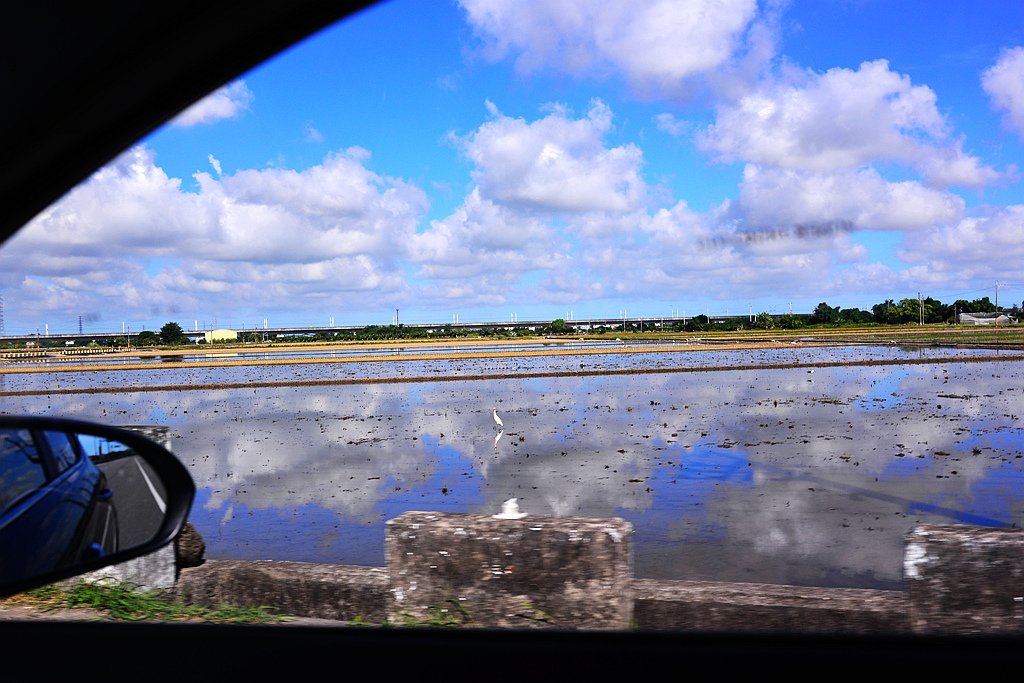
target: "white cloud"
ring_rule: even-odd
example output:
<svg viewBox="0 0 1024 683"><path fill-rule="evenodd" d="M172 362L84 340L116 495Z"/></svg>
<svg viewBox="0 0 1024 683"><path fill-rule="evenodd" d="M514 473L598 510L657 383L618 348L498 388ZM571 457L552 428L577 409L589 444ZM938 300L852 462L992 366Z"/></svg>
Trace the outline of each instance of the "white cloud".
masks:
<svg viewBox="0 0 1024 683"><path fill-rule="evenodd" d="M962 149L963 140L960 139L946 147L931 149L918 160L917 167L930 184L940 187L952 187L956 186L976 188L996 182L1004 175L990 167L983 164L979 158L965 153Z"/></svg>
<svg viewBox="0 0 1024 683"><path fill-rule="evenodd" d="M321 164L302 171L272 169L243 171L221 178L198 172L198 192L188 192L157 165L153 153L141 145L128 151L37 217L5 245L0 255L5 284L22 288L15 305L42 314L49 305L64 311L71 302L90 297L94 303L84 309L144 312L153 307L167 309L177 301L181 308L212 310L281 305L282 300L299 310L334 295L332 306L342 305L345 292L373 290L375 303L406 287L399 269L427 203L421 190L400 180L378 176L364 166L369 154L357 148L327 156ZM36 301L25 292L60 292Z"/></svg>
<svg viewBox="0 0 1024 683"><path fill-rule="evenodd" d="M317 144L325 142L326 139L323 133L312 124L307 122L304 128L304 138L306 142Z"/></svg>
<svg viewBox="0 0 1024 683"><path fill-rule="evenodd" d="M656 88L671 91L677 89L685 80L711 73L728 63L744 50L748 30L756 21L758 9L756 0L652 0L637 2L618 0L596 3L585 0L563 0L559 2L518 2L514 0L460 0L468 22L484 44L485 55L493 61L515 55L517 67L526 74L542 69L554 69L578 76L607 74L612 70L623 73L630 82L642 89Z"/></svg>
<svg viewBox="0 0 1024 683"><path fill-rule="evenodd" d="M913 85L908 77L891 71L886 60L862 63L856 71L838 67L821 74L789 70L783 79L772 80L735 103L720 107L717 121L699 137L700 147L726 161L748 160L764 166L820 171L856 168L879 162L894 162L918 169L934 184L979 186L997 179L998 174L961 150L962 141L949 142L950 124L937 108L935 92L925 86Z"/></svg>
<svg viewBox="0 0 1024 683"><path fill-rule="evenodd" d="M1020 135L1024 135L1024 47L1015 47L1003 50L995 64L982 74L982 86L989 95L995 109L1004 111L1006 124Z"/></svg>
<svg viewBox="0 0 1024 683"><path fill-rule="evenodd" d="M639 302L671 299L710 302L720 299L744 297L761 298L768 292L781 297L810 288L819 292L829 287L828 279L837 265L859 262L865 258L863 247L850 242L847 233L838 230L805 239L796 231L780 233L770 240L748 240L730 220L734 208L727 203L721 209L707 213L693 211L683 201L645 216L630 216L633 231L626 233L576 230L579 240L574 261L586 269L576 268L576 278L590 295L634 297ZM552 273L548 283L556 287L556 274Z"/></svg>
<svg viewBox="0 0 1024 683"><path fill-rule="evenodd" d="M209 154L208 159L212 167L216 173L218 177L222 176L222 167L218 159L213 156L213 154Z"/></svg>
<svg viewBox="0 0 1024 683"><path fill-rule="evenodd" d="M849 220L855 229L918 230L958 220L964 210L964 201L958 196L930 188L913 181L888 182L874 169L821 172L787 169L763 168L749 163L744 170L739 202L746 223L754 229L789 228L799 224Z"/></svg>
<svg viewBox="0 0 1024 683"><path fill-rule="evenodd" d="M528 273L569 267L570 245L558 232L537 216L527 211L519 211L484 199L478 190L473 190L457 210L444 219L432 221L428 229L412 238L409 259L420 266L416 276L435 282L426 286L425 294L444 300L454 299L466 304L501 304L511 299Z"/></svg>
<svg viewBox="0 0 1024 683"><path fill-rule="evenodd" d="M661 113L655 116L655 122L658 130L664 132L673 137L679 137L689 129L689 125L686 121L681 121L670 113Z"/></svg>
<svg viewBox="0 0 1024 683"><path fill-rule="evenodd" d="M472 174L483 197L503 203L554 211L629 210L638 206L645 198L645 185L641 177L642 152L633 144L610 148L605 147L603 140L612 128L612 113L604 103L595 100L584 118L573 119L570 111L557 107L544 118L531 122L502 115L491 105L494 118L460 141L464 154L477 165Z"/></svg>
<svg viewBox="0 0 1024 683"><path fill-rule="evenodd" d="M971 216L949 225L935 227L925 232L909 236L904 247L897 253L905 262L921 264L922 272L941 273L950 281L959 283L1006 281L1019 281L1019 264L1024 258L1024 205L1010 205L983 216Z"/></svg>
<svg viewBox="0 0 1024 683"><path fill-rule="evenodd" d="M212 123L224 119L234 118L250 108L253 97L252 93L243 81L238 81L222 87L195 103L172 120L172 125L183 127Z"/></svg>

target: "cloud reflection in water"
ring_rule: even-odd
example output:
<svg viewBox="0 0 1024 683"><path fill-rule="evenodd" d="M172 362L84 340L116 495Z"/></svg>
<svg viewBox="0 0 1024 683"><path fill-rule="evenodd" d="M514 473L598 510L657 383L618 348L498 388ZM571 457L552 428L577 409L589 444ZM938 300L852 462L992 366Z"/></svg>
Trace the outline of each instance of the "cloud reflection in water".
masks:
<svg viewBox="0 0 1024 683"><path fill-rule="evenodd" d="M820 369L811 384L804 369L349 386L10 398L6 410L63 414L117 424L166 423L175 435L172 448L190 469L201 491L191 518L207 542L207 556L383 565L383 522L405 510L492 512L512 497L533 515L621 516L635 524L635 571L639 577L751 581L830 586L901 588L903 535L916 523L979 519L1020 526L1024 511L1020 415L1024 415L1024 394L1011 379L1021 375L1019 362ZM493 404L513 427L494 434Z"/></svg>

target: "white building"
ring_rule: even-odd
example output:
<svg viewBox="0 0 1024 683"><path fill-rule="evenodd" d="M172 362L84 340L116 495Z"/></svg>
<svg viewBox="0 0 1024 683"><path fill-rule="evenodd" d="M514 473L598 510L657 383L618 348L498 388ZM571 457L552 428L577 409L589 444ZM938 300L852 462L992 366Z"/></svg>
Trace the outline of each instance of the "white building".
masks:
<svg viewBox="0 0 1024 683"><path fill-rule="evenodd" d="M204 333L206 343L211 344L216 342L237 340L238 336L238 332L233 330L225 329L216 329Z"/></svg>

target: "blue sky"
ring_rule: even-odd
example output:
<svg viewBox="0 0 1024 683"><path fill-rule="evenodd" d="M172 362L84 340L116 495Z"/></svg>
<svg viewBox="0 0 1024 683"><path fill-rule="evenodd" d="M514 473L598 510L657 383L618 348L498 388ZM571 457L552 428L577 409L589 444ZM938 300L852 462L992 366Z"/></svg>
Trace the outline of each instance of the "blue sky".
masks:
<svg viewBox="0 0 1024 683"><path fill-rule="evenodd" d="M7 334L87 330L156 329L169 320L191 328L392 323L398 308L401 323L535 319L810 311L819 302L866 309L887 298L930 296L946 301L996 295L1005 304L1024 301L1024 209L1019 163L1024 133L1024 5L1000 1L958 2L692 0L688 2L390 1L329 28L217 91L119 157L34 220L0 250L0 279Z"/></svg>

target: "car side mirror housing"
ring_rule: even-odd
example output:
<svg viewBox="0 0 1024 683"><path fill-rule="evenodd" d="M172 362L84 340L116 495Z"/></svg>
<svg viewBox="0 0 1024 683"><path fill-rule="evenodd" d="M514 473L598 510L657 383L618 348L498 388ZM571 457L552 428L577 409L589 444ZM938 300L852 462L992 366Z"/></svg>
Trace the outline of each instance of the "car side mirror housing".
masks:
<svg viewBox="0 0 1024 683"><path fill-rule="evenodd" d="M126 561L158 550L176 539L187 520L195 494L195 485L185 466L164 447L134 431L80 420L31 416L0 416L0 596L5 596Z"/></svg>

